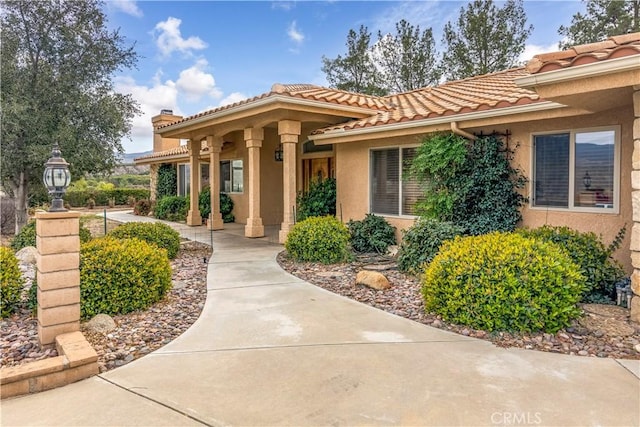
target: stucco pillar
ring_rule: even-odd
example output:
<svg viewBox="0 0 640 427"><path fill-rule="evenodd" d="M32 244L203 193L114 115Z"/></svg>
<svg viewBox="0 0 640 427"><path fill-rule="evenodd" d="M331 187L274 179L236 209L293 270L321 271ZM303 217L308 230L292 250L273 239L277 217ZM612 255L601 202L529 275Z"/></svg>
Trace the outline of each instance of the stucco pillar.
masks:
<svg viewBox="0 0 640 427"><path fill-rule="evenodd" d="M157 199L157 184L159 164L155 163L150 165L150 201L154 203Z"/></svg>
<svg viewBox="0 0 640 427"><path fill-rule="evenodd" d="M632 196L633 218L633 224L631 240L631 255L634 271L631 277L632 285L631 287L634 294L631 301L631 308L630 316L632 321L640 322L640 86L634 86L633 102L634 106L634 116L633 131L634 149L632 157Z"/></svg>
<svg viewBox="0 0 640 427"><path fill-rule="evenodd" d="M199 209L199 205L200 175L200 165L199 156L201 148L201 141L197 140L189 140L188 144L190 164L190 207L187 216L187 225L192 226L198 226L202 224L202 218Z"/></svg>
<svg viewBox="0 0 640 427"><path fill-rule="evenodd" d="M37 298L38 338L41 346L54 345L56 336L66 333L80 331L80 278L79 263L80 255L79 224L80 212L67 212L36 212L37 277Z"/></svg>
<svg viewBox="0 0 640 427"><path fill-rule="evenodd" d="M297 187L296 183L297 173L297 160L296 156L297 150L297 145L301 131L301 125L299 121L283 120L278 122L278 131L283 149L283 220L279 234L279 242L284 245L289 231L294 224L295 220L293 213L293 209L296 202L296 193Z"/></svg>
<svg viewBox="0 0 640 427"><path fill-rule="evenodd" d="M260 207L260 149L262 145L264 137L264 132L262 128L246 128L244 131L244 137L248 151L248 200L249 214L245 228L245 237L264 237L264 228L261 216Z"/></svg>
<svg viewBox="0 0 640 427"><path fill-rule="evenodd" d="M220 154L222 150L223 142L222 137L212 136L207 136L207 143L210 152L209 171L210 192L211 198L210 202L211 206L211 211L207 227L210 230L221 230L224 228L222 215L220 209Z"/></svg>

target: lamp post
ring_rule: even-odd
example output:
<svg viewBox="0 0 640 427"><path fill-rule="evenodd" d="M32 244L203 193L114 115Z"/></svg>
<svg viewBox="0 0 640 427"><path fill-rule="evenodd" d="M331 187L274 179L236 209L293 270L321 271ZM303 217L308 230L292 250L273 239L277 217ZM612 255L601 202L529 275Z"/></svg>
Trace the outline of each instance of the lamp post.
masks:
<svg viewBox="0 0 640 427"><path fill-rule="evenodd" d="M52 197L52 203L49 212L65 212L62 196L63 197L70 183L71 177L69 170L69 164L61 157L61 153L57 142L52 149L52 156L45 164L45 168L43 176L43 181L49 193Z"/></svg>

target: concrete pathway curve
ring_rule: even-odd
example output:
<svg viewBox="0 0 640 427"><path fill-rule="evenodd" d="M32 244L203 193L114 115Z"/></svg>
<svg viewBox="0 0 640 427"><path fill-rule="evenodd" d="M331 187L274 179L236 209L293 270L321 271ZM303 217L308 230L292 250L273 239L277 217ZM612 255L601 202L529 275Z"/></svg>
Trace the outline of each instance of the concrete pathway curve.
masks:
<svg viewBox="0 0 640 427"><path fill-rule="evenodd" d="M213 232L214 253L208 267L208 295L203 314L188 331L168 345L132 363L93 378L55 390L5 401L1 405L1 426L26 425L148 425L324 426L379 425L419 426L424 425L461 425L640 426L640 362L568 356L516 349L497 348L490 343L442 331L395 316L317 288L281 270L274 259L282 247L263 240L251 240L227 232ZM210 233L202 228L178 227L184 235L209 243ZM136 220L140 218L121 213L109 215L117 220Z"/></svg>

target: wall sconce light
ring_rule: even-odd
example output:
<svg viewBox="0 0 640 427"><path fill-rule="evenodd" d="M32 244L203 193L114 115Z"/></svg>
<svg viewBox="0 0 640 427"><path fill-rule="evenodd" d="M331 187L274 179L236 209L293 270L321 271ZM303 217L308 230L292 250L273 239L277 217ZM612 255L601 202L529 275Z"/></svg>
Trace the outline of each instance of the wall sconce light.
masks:
<svg viewBox="0 0 640 427"><path fill-rule="evenodd" d="M586 189L589 190L590 187L592 182L591 183L591 178L587 170L583 178L583 183Z"/></svg>
<svg viewBox="0 0 640 427"><path fill-rule="evenodd" d="M283 160L283 149L282 144L279 144L274 153L274 157L276 162L282 162Z"/></svg>
<svg viewBox="0 0 640 427"><path fill-rule="evenodd" d="M69 164L61 157L61 153L57 142L52 149L52 156L45 164L45 168L43 176L43 181L49 193L52 197L52 203L49 212L65 212L62 196L63 197L71 181L71 175L68 168Z"/></svg>

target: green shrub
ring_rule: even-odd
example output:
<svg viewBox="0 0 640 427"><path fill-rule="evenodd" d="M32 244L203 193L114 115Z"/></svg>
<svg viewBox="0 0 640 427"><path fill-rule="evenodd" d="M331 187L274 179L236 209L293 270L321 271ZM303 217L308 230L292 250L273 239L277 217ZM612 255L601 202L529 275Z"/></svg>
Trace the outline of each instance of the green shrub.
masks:
<svg viewBox="0 0 640 427"><path fill-rule="evenodd" d="M171 164L163 164L158 168L158 172L156 184L156 196L158 200L168 196L177 196L177 169L175 165Z"/></svg>
<svg viewBox="0 0 640 427"><path fill-rule="evenodd" d="M27 246L31 246L36 247L36 221L34 220L29 221L11 241L10 247L16 252ZM80 223L79 230L80 243L86 243L92 239L91 232Z"/></svg>
<svg viewBox="0 0 640 427"><path fill-rule="evenodd" d="M202 218L208 218L211 213L211 194L209 186L205 186L201 191L199 195L199 208L200 214Z"/></svg>
<svg viewBox="0 0 640 427"><path fill-rule="evenodd" d="M388 246L396 244L395 231L395 227L391 226L384 218L373 214L366 214L365 218L360 221L349 221L347 224L350 234L350 241L352 249L357 252L371 252L386 253Z"/></svg>
<svg viewBox="0 0 640 427"><path fill-rule="evenodd" d="M334 216L336 213L336 179L328 178L323 180L316 180L311 182L308 190L298 194L297 199L297 221L302 221L307 218L317 216L317 217L330 215Z"/></svg>
<svg viewBox="0 0 640 427"><path fill-rule="evenodd" d="M453 239L463 234L465 228L455 225L450 222L442 222L434 219L424 218L419 218L412 226L403 232L403 238L398 251L398 268L402 271L417 275L423 272L425 264L429 263L438 252L443 242Z"/></svg>
<svg viewBox="0 0 640 427"><path fill-rule="evenodd" d="M162 198L156 203L155 212L156 218L171 221L185 221L186 219L189 207L189 201L187 197L177 196L168 196Z"/></svg>
<svg viewBox="0 0 640 427"><path fill-rule="evenodd" d="M22 289L24 284L21 272L19 268L18 261L11 249L4 247L0 247L0 282L1 298L0 317L4 318L10 316L15 310L20 302Z"/></svg>
<svg viewBox="0 0 640 427"><path fill-rule="evenodd" d="M425 271L422 290L426 311L440 314L445 320L488 331L502 330L523 332L542 331L553 333L569 325L571 320L579 316L580 311L576 304L585 287L585 280L575 263L555 244L513 233L496 233L479 236L458 237L451 241L445 242Z"/></svg>
<svg viewBox="0 0 640 427"><path fill-rule="evenodd" d="M524 236L536 238L555 243L565 251L579 268L586 280L586 286L582 295L582 302L598 302L613 303L616 298L615 283L626 275L620 264L610 257L615 249L615 241L610 247L606 247L599 237L594 233L590 232L584 233L565 227L544 226L537 229L519 229L518 233ZM620 241L626 229L622 229Z"/></svg>
<svg viewBox="0 0 640 427"><path fill-rule="evenodd" d="M76 190L70 190L65 193L64 199L70 206L77 207L90 206L88 205L99 206L107 206L111 201L117 205L128 205L131 199L139 200L140 199L149 199L150 195L150 191L146 189L134 188L116 188L108 190L100 190L93 188L94 189Z"/></svg>
<svg viewBox="0 0 640 427"><path fill-rule="evenodd" d="M234 207L234 202L228 194L224 193L220 193L220 208L224 223L230 223L235 221L235 217L232 212Z"/></svg>
<svg viewBox="0 0 640 427"><path fill-rule="evenodd" d="M299 261L319 262L327 264L342 262L349 258L348 244L349 238L349 233L347 227L334 217L328 216L324 217L311 217L294 225L288 235L285 243L285 247L288 253L294 260Z"/></svg>
<svg viewBox="0 0 640 427"><path fill-rule="evenodd" d="M119 239L125 239L136 238L161 248L166 249L169 259L175 258L180 248L180 237L179 233L169 226L162 223L138 222L130 222L121 225L109 232L108 235Z"/></svg>
<svg viewBox="0 0 640 427"><path fill-rule="evenodd" d="M104 237L82 245L80 256L81 313L83 318L89 318L101 313L112 315L123 314L138 310L143 310L164 297L171 286L171 266L165 250L138 239L128 239L120 240L110 237Z"/></svg>
<svg viewBox="0 0 640 427"><path fill-rule="evenodd" d="M134 215L141 216L148 216L151 211L152 205L150 200L146 199L143 199L136 201L134 205Z"/></svg>

